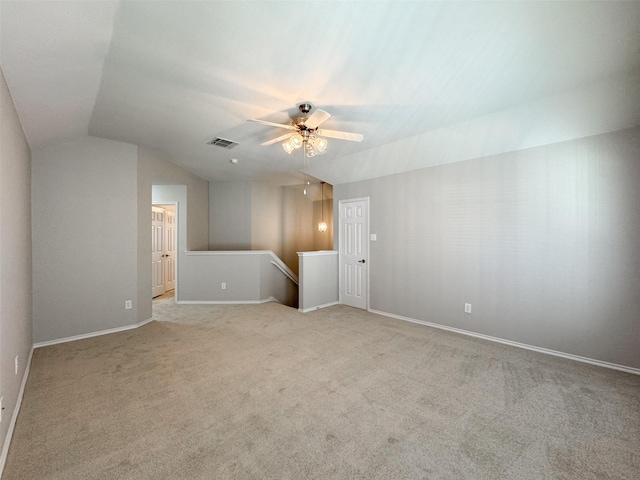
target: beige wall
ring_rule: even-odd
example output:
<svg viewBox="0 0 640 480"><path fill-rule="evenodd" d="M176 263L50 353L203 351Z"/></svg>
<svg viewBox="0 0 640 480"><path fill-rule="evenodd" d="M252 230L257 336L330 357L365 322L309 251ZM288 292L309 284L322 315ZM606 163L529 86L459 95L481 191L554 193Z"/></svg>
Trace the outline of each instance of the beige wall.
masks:
<svg viewBox="0 0 640 480"><path fill-rule="evenodd" d="M152 185L183 185L186 189L186 206L181 196L178 208L179 241L178 248L195 251L208 250L209 222L209 185L207 181L187 171L164 158L160 154L144 148L139 148L137 160L137 264L137 292L138 306L137 319L141 322L152 317L151 272L151 223ZM161 197L160 201L172 201L178 199ZM186 235L183 234L186 227Z"/></svg>
<svg viewBox="0 0 640 480"><path fill-rule="evenodd" d="M314 219L314 202L304 195L299 187L283 187L283 260L297 275L299 272L298 257L297 252L309 251L313 250L314 240L313 217Z"/></svg>
<svg viewBox="0 0 640 480"><path fill-rule="evenodd" d="M3 398L3 418L0 424L0 440L2 444L2 459L0 469L3 465L8 446L5 441L12 416L16 406L21 384L33 342L32 335L32 273L31 186L30 180L31 162L31 153L3 74L0 69L0 391ZM14 369L14 360L17 355L19 360L19 367L17 376Z"/></svg>
<svg viewBox="0 0 640 480"><path fill-rule="evenodd" d="M262 183L254 182L251 187L251 250L272 250L278 257L282 258L283 252L282 230L283 208L283 196L282 188Z"/></svg>
<svg viewBox="0 0 640 480"><path fill-rule="evenodd" d="M252 206L252 188L250 182L209 182L209 241L208 245L210 250L251 250L252 238L252 216L251 212Z"/></svg>
<svg viewBox="0 0 640 480"><path fill-rule="evenodd" d="M33 152L32 172L33 252L33 285L34 291L33 314L34 342L43 342L136 324L137 238L138 234L136 205L137 197L136 173L137 146L94 137L87 136L80 139ZM132 299L134 308L126 311L123 303Z"/></svg>
<svg viewBox="0 0 640 480"><path fill-rule="evenodd" d="M317 225L321 217L320 187L316 183L310 187L308 195L304 195L301 186L279 187L257 182L210 182L209 193L209 218L210 222L209 245L210 250L273 250L297 275L298 271L298 252L332 249L333 239L331 185L325 185L324 215L329 227L328 231L324 233L318 232Z"/></svg>
<svg viewBox="0 0 640 480"><path fill-rule="evenodd" d="M370 304L372 309L602 361L640 368L640 199L640 128L636 128L550 145L335 186L335 200L370 196L370 231L378 236L370 246ZM464 303L472 303L472 314L464 314Z"/></svg>
<svg viewBox="0 0 640 480"><path fill-rule="evenodd" d="M77 140L34 152L32 174L33 190L34 342L44 342L134 325L151 318L151 189L153 182L183 184L187 191L188 214L183 216L187 249L206 250L208 241L208 182L188 172L151 151L124 143L88 136ZM134 301L132 310L123 309L126 299Z"/></svg>

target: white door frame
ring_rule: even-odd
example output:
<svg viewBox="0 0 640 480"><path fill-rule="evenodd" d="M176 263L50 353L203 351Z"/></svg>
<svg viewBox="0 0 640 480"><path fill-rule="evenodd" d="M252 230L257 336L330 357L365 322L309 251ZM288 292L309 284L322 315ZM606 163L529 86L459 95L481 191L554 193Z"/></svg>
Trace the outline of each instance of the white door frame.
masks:
<svg viewBox="0 0 640 480"><path fill-rule="evenodd" d="M175 282L174 297L177 302L178 297L179 281L179 252L178 245L180 232L179 213L179 203L175 199L170 201L153 201L151 206L168 205L173 205L175 208L175 242L176 246L175 267Z"/></svg>
<svg viewBox="0 0 640 480"><path fill-rule="evenodd" d="M367 258L365 258L368 267L365 269L366 287L366 310L370 311L370 268L371 264L370 259L370 208L369 197L357 197L359 198L354 198L339 200L338 205L338 241L339 263L339 298L340 304L343 304L343 286L344 278L341 255L343 238L342 233L341 217L343 204L353 202L363 201L365 205L366 230L363 234L363 242L366 242L367 248Z"/></svg>
<svg viewBox="0 0 640 480"><path fill-rule="evenodd" d="M152 205L151 214L152 212L152 299L166 292L166 278L165 269L166 265L164 252L165 252L166 233L165 229L166 225L166 210L156 205Z"/></svg>

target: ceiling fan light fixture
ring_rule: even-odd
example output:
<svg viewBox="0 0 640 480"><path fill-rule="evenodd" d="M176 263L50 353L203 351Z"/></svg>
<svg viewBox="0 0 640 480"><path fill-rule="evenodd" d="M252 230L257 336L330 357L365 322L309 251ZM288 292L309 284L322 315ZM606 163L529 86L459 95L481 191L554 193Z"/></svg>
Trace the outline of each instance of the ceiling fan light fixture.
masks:
<svg viewBox="0 0 640 480"><path fill-rule="evenodd" d="M291 137L290 142L293 148L299 148L303 146L304 140L301 134L296 134Z"/></svg>
<svg viewBox="0 0 640 480"><path fill-rule="evenodd" d="M321 190L322 194L321 199L321 222L319 222L318 227L319 232L326 232L328 227L327 228L327 224L324 220L324 183L326 182L321 182Z"/></svg>
<svg viewBox="0 0 640 480"><path fill-rule="evenodd" d="M328 142L326 139L320 137L316 137L316 139L314 142L314 144L319 153L323 153L326 149Z"/></svg>
<svg viewBox="0 0 640 480"><path fill-rule="evenodd" d="M318 152L317 151L315 147L310 143L306 143L306 153L305 151L306 157L310 158L316 156Z"/></svg>
<svg viewBox="0 0 640 480"><path fill-rule="evenodd" d="M291 154L294 149L290 141L287 141L282 144L284 150L289 154Z"/></svg>
<svg viewBox="0 0 640 480"><path fill-rule="evenodd" d="M273 127L293 131L293 133L287 133L262 143L263 146L268 146L283 141L282 146L285 151L290 155L294 149L303 148L303 158L310 158L315 156L324 154L327 150L328 142L324 137L335 138L342 140L361 142L365 136L361 134L332 130L318 129L322 124L332 116L324 110L317 109L310 115L308 115L314 107L310 104L306 103L302 103L297 106L303 116L295 119L292 123L279 123L257 119L249 119L248 121L254 122ZM306 164L308 168L308 162Z"/></svg>

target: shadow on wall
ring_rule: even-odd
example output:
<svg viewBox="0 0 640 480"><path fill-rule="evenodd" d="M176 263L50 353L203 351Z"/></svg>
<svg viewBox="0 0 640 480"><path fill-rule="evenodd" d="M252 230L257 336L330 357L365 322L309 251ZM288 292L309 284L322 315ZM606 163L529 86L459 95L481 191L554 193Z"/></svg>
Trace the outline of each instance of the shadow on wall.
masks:
<svg viewBox="0 0 640 480"><path fill-rule="evenodd" d="M209 182L209 251L272 250L294 273L298 274L298 252L308 251L329 250L333 248L333 186L307 176L301 184L290 186L275 186L258 182ZM322 232L318 230L318 224L324 220L327 225L327 230Z"/></svg>
<svg viewBox="0 0 640 480"><path fill-rule="evenodd" d="M283 187L283 261L297 274L299 273L298 258L297 252L303 252L333 249L333 187L329 184L316 182L302 185ZM318 224L324 221L327 225L326 231L319 231Z"/></svg>

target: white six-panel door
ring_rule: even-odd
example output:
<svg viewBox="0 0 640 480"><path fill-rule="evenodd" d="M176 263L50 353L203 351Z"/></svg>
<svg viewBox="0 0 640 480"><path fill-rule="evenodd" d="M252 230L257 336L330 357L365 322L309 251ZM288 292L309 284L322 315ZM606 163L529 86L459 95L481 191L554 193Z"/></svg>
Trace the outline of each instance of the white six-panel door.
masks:
<svg viewBox="0 0 640 480"><path fill-rule="evenodd" d="M339 240L340 274L340 303L362 309L368 309L368 289L369 231L368 220L369 216L368 203L368 198L339 201Z"/></svg>
<svg viewBox="0 0 640 480"><path fill-rule="evenodd" d="M165 290L168 291L175 289L176 267L176 214L166 209L165 216L166 220L165 229L165 265L164 269L165 275Z"/></svg>
<svg viewBox="0 0 640 480"><path fill-rule="evenodd" d="M165 209L153 206L152 209L152 296L154 297L165 293L165 229Z"/></svg>

